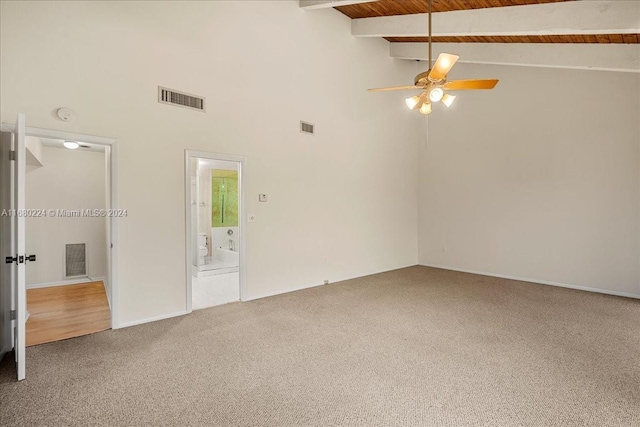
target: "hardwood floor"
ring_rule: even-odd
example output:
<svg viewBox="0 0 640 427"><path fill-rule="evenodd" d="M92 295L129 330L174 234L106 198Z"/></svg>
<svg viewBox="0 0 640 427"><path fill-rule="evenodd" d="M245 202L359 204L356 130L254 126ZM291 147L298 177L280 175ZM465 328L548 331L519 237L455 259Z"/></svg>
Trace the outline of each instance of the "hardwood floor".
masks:
<svg viewBox="0 0 640 427"><path fill-rule="evenodd" d="M80 284L31 289L27 289L27 310L30 315L26 324L26 345L29 346L76 337L106 330L110 328L110 311L104 286L101 281Z"/></svg>

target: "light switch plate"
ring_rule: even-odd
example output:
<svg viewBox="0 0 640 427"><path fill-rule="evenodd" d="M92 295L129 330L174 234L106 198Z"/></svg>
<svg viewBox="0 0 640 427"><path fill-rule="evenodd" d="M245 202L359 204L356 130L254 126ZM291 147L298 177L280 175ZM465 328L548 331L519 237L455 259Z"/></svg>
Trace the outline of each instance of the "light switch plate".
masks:
<svg viewBox="0 0 640 427"><path fill-rule="evenodd" d="M256 222L256 215L254 214L248 214L248 222Z"/></svg>

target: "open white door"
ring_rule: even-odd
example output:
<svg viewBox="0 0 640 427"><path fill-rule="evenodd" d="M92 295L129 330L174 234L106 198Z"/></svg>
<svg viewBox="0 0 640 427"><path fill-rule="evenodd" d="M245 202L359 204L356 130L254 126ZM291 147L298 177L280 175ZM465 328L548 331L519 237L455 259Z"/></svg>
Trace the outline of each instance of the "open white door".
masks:
<svg viewBox="0 0 640 427"><path fill-rule="evenodd" d="M26 374L25 363L26 339L26 299L25 266L27 261L25 243L25 182L26 158L25 135L25 114L19 114L14 131L13 151L15 152L14 171L14 209L13 213L14 228L13 243L15 260L12 264L15 270L14 280L15 312L15 340L14 347L17 371L17 377L19 381L25 379Z"/></svg>

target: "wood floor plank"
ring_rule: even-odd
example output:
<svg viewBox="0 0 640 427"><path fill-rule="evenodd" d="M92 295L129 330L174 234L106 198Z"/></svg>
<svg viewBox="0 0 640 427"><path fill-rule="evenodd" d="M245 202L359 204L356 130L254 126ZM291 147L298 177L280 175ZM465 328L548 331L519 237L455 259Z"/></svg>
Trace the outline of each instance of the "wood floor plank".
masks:
<svg viewBox="0 0 640 427"><path fill-rule="evenodd" d="M30 315L26 325L26 345L31 346L89 334L106 330L110 328L110 311L104 286L101 281L80 284L31 289L27 289L27 309Z"/></svg>

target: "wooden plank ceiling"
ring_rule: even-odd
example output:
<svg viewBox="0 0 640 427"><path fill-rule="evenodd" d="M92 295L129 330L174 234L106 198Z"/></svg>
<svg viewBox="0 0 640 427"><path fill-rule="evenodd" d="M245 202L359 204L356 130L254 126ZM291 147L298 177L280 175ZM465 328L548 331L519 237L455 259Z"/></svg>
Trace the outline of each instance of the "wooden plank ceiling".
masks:
<svg viewBox="0 0 640 427"><path fill-rule="evenodd" d="M373 2L356 4L344 6L334 8L353 19L372 17L388 16L412 14L428 13L428 4L427 0L379 0ZM486 8L549 3L568 1L575 1L573 0L432 0L432 12L443 12Z"/></svg>
<svg viewBox="0 0 640 427"><path fill-rule="evenodd" d="M433 43L534 43L600 43L609 44L613 43L622 44L639 44L640 34L599 34L597 35L561 35L541 36L537 35L523 36L479 36L457 37L433 37ZM385 39L391 42L428 42L428 37L386 37Z"/></svg>
<svg viewBox="0 0 640 427"><path fill-rule="evenodd" d="M519 36L469 36L447 37L434 37L432 42L453 43L579 43L616 44L640 44L640 34L595 34L593 35L553 35L541 36L537 35ZM379 0L372 2L336 7L334 8L352 19L387 16L427 13L428 9L428 0ZM514 6L561 2L575 0L433 0L431 9L434 13L451 11ZM384 37L391 42L427 42L427 37Z"/></svg>

